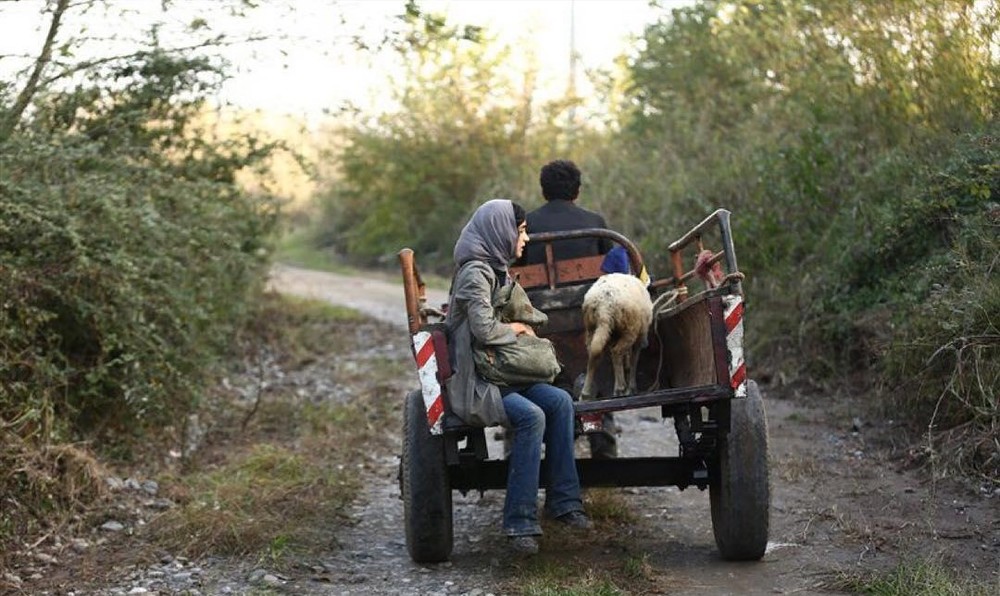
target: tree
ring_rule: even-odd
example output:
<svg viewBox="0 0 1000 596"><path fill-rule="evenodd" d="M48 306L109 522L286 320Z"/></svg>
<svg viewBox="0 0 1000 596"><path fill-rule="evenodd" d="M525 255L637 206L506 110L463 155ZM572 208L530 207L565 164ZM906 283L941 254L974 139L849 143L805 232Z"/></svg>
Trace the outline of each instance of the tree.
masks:
<svg viewBox="0 0 1000 596"><path fill-rule="evenodd" d="M11 133L34 96L38 89L42 74L51 61L53 47L63 16L69 5L69 0L57 0L56 4L53 9L49 27L39 55L24 86L18 95L12 107L6 113L0 114L0 144L9 138Z"/></svg>
<svg viewBox="0 0 1000 596"><path fill-rule="evenodd" d="M675 11L646 30L642 49L631 65L631 84L617 160L613 148L605 161L627 172L609 186L633 189L632 196L652 198L631 204L631 217L658 225L720 206L733 209L741 266L748 274L746 288L755 299L757 327L747 334L751 353L780 355L782 369L795 362L814 379L869 372L885 388L888 407L925 429L931 424L954 425L976 448L972 463L994 479L1000 455L995 449L996 403L988 389L998 376L995 316L997 288L995 271L997 177L995 143L1000 67L996 42L1000 11L997 3L942 0L842 3L783 0L771 2L707 2ZM651 232L645 246L662 255L670 235ZM664 176L641 178L641 172L666 172Z"/></svg>
<svg viewBox="0 0 1000 596"><path fill-rule="evenodd" d="M450 250L466 217L480 201L497 196L525 196L513 190L524 186L525 173L538 168L534 150L541 137L554 132L536 123L530 78L522 89L503 69L511 50L500 46L480 27L452 27L440 16L423 12L412 2L400 18L401 28L392 46L406 72L393 84L396 108L377 117L352 123L340 131L346 145L337 157L341 178L329 180L321 201L326 214L322 226L324 244L369 265L394 254L406 244L427 257L421 262L446 268L450 262Z"/></svg>

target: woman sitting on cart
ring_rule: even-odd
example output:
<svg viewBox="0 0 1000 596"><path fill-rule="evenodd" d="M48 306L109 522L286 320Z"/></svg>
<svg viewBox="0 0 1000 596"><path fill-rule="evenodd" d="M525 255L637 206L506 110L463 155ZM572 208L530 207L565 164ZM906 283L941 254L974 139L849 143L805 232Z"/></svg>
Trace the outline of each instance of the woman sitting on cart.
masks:
<svg viewBox="0 0 1000 596"><path fill-rule="evenodd" d="M502 323L496 317L490 300L495 289L511 282L507 266L521 255L528 240L523 207L508 200L494 199L480 206L463 229L454 249L454 258L457 269L453 282L446 321L455 347L456 373L447 381L451 410L468 424L479 426L503 425L515 433L508 461L508 475L502 525L513 550L530 555L538 551L536 536L541 535L537 506L543 439L547 466L545 513L555 520L577 529L587 529L592 525L583 510L574 452L574 409L570 395L562 389L545 383L516 387L499 387L477 377L472 354L473 339L487 345L512 343L519 334L535 334L531 326L521 323Z"/></svg>

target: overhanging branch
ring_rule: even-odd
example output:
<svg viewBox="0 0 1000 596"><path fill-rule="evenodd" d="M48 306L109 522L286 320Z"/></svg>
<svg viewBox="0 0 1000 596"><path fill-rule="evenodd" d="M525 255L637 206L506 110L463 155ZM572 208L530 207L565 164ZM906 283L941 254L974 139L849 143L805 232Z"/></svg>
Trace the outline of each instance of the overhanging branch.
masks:
<svg viewBox="0 0 1000 596"><path fill-rule="evenodd" d="M52 48L63 15L69 4L70 0L57 0L57 4L53 12L48 32L40 54L24 87L18 95L13 107L4 120L0 121L0 142L6 141L13 131L38 88L42 73L50 61Z"/></svg>

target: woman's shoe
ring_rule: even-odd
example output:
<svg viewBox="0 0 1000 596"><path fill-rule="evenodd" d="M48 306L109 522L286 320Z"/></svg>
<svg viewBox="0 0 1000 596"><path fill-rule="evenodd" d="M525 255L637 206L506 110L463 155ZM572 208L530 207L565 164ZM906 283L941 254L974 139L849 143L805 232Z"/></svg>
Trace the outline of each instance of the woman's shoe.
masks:
<svg viewBox="0 0 1000 596"><path fill-rule="evenodd" d="M522 535L524 536L510 536L508 540L511 550L520 554L533 555L538 553L539 549L538 543L534 536Z"/></svg>
<svg viewBox="0 0 1000 596"><path fill-rule="evenodd" d="M592 523L588 516L582 511L572 511L555 518L556 521L574 529L583 530L588 530L592 528Z"/></svg>

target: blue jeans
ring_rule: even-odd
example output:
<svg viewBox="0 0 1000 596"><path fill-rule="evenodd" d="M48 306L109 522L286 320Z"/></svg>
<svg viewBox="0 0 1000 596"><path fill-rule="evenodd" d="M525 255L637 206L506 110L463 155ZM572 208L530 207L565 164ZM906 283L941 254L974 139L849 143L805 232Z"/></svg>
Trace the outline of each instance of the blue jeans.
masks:
<svg viewBox="0 0 1000 596"><path fill-rule="evenodd" d="M508 536L541 535L541 528L538 519L536 500L540 483L540 469L543 439L547 466L547 477L543 480L546 491L545 510L550 517L557 517L570 512L583 510L579 480L575 463L574 444L574 410L571 398L565 390L546 384L538 384L525 388L507 389L503 399L503 405L514 435L511 452L508 458L508 476L502 526Z"/></svg>

